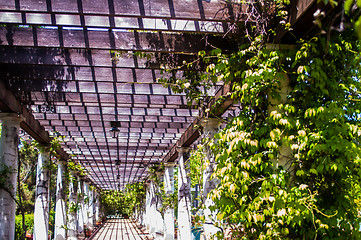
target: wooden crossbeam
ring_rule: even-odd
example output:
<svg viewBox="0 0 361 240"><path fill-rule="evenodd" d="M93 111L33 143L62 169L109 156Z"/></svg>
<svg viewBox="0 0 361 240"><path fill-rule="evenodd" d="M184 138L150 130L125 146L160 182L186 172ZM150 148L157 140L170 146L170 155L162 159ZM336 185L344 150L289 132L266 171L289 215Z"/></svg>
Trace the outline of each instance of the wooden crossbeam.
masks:
<svg viewBox="0 0 361 240"><path fill-rule="evenodd" d="M204 50L206 43L203 35L199 34L179 34L163 32L126 31L110 31L106 32L102 31L85 31L81 29L52 29L32 27L18 27L10 25L6 27L0 27L0 37L1 45L6 45L28 47L39 47L69 49L76 49L80 50L89 49L115 51L145 51L171 53L175 52L192 53L196 53L201 50Z"/></svg>
<svg viewBox="0 0 361 240"><path fill-rule="evenodd" d="M131 53L123 53L116 58L109 50L82 50L72 49L66 50L59 48L20 47L6 46L0 46L0 64L17 64L22 65L23 68L34 69L38 68L39 65L56 67L54 72L49 74L49 78L54 74L53 78L55 78L59 73L66 74L65 69L70 67L75 69L83 67L88 67L97 68L102 67L115 68L113 67L122 68L161 69L166 68L168 64L173 64L176 66L182 66L184 61L189 62L194 60L194 55L180 53L175 55L172 59L164 58L157 53L151 55L149 59L144 57L139 57Z"/></svg>
<svg viewBox="0 0 361 240"><path fill-rule="evenodd" d="M177 32L204 33L221 34L235 32L234 26L245 21L250 21L247 17L247 12L248 8L247 4L234 4L228 1L208 1L190 0L184 1L162 0L156 0L146 3L140 0L115 1L111 0L91 1L81 1L63 0L60 5L58 0L50 0L45 2L41 2L34 0L25 1L5 1L0 7L0 24L13 24L26 26L29 25L36 27L60 27L81 28L85 30L121 30L162 31Z"/></svg>
<svg viewBox="0 0 361 240"><path fill-rule="evenodd" d="M20 125L20 127L41 144L48 144L52 141L48 134L45 130L33 116L25 107L20 105L20 104L15 97L6 87L4 83L0 80L0 108L2 112L12 112L21 114L25 119ZM57 152L60 157L66 160L70 158L67 153L62 150L64 149L58 149Z"/></svg>

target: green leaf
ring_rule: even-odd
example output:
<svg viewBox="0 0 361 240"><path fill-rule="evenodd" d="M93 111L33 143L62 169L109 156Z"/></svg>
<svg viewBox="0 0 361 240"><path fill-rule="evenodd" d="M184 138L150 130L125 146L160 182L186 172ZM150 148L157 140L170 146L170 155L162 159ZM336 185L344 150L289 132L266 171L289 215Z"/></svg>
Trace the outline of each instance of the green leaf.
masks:
<svg viewBox="0 0 361 240"><path fill-rule="evenodd" d="M361 15L356 22L355 24L355 28L358 38L361 39Z"/></svg>
<svg viewBox="0 0 361 240"><path fill-rule="evenodd" d="M302 170L297 170L296 173L297 176L303 176L304 175L304 171Z"/></svg>

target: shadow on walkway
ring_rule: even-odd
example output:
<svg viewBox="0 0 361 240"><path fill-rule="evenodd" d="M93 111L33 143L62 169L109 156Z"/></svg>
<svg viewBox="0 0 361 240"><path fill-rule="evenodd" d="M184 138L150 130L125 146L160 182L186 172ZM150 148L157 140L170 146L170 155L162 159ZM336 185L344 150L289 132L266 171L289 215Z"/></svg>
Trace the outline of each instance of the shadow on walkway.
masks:
<svg viewBox="0 0 361 240"><path fill-rule="evenodd" d="M123 240L148 240L152 239L146 231L139 225L134 221L130 219L117 218L115 219L108 219L100 229L91 237L88 239L97 240L118 240L116 239Z"/></svg>

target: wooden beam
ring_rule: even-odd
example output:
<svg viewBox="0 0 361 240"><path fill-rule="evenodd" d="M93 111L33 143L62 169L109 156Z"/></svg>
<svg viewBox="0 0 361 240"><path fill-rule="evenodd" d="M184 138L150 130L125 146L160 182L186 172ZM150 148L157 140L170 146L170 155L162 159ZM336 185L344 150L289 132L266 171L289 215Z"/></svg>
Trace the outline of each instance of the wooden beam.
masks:
<svg viewBox="0 0 361 240"><path fill-rule="evenodd" d="M319 34L320 29L318 27L314 22L315 18L314 13L319 10L325 13L325 16L320 20L327 22L329 17L333 17L336 11L340 11L343 5L343 1L337 0L338 6L333 8L330 3L325 5L323 1L309 0L293 0L290 5L289 18L289 22L291 25L292 30L290 31L283 30L279 31L274 42L279 43L294 44L296 40L301 39L307 39Z"/></svg>
<svg viewBox="0 0 361 240"><path fill-rule="evenodd" d="M121 51L139 51L162 52L168 53L172 52L195 53L205 48L206 44L203 34L179 34L162 32L114 31L89 31L70 29L54 29L26 27L18 27L9 25L5 27L0 27L0 39L1 45L6 45L26 47L39 47L69 49L91 49Z"/></svg>
<svg viewBox="0 0 361 240"><path fill-rule="evenodd" d="M64 0L60 1L50 0L46 2L36 0L20 1L18 10L14 0L10 1L3 1L0 8L5 11L14 13L2 16L13 19L17 17L15 13L26 14L27 22L51 22L51 15L55 16L56 22L59 23L68 22L79 23L82 16L86 22L94 23L103 22L102 24L113 25L117 25L117 18L125 19L130 18L134 18L138 23L137 19L157 19L174 20L178 19L188 21L192 20L207 21L228 21L235 20L238 13L246 13L248 4L232 4L225 1L207 1L189 0L185 1L165 0L154 0L150 1L130 0L115 1L101 0L96 0L82 1L80 6L77 1L71 0ZM116 18L113 24L108 17ZM50 2L51 9L47 6L48 2ZM128 20L127 23L131 24L132 22Z"/></svg>
<svg viewBox="0 0 361 240"><path fill-rule="evenodd" d="M11 112L18 113L24 116L25 120L20 123L20 127L41 144L49 144L51 141L51 139L46 131L27 109L19 103L15 97L6 87L4 83L0 80L0 106L2 112ZM57 152L60 157L65 160L69 159L68 154L61 149L58 149Z"/></svg>
<svg viewBox="0 0 361 240"><path fill-rule="evenodd" d="M313 4L317 2L316 0L297 0L296 3L291 3L292 5L290 15L290 21L291 25L293 25L299 20L301 16L305 14L311 6Z"/></svg>
<svg viewBox="0 0 361 240"><path fill-rule="evenodd" d="M130 53L122 53L119 57L115 57L109 50L103 50L85 49L81 50L73 49L65 50L61 48L20 47L6 46L0 46L0 64L17 64L36 69L39 65L44 66L52 66L56 67L55 72L51 73L57 75L66 73L64 68L69 67L76 69L80 67L90 67L94 68L101 67L106 67L110 68L114 67L127 68L158 69L162 69L166 68L168 64L174 64L177 66L182 66L184 61L189 62L195 59L195 54L184 54L182 53L176 54L171 58L174 63L170 63L170 59L159 53L152 54L149 59L142 57L138 57ZM56 79L56 76L49 75L50 78Z"/></svg>

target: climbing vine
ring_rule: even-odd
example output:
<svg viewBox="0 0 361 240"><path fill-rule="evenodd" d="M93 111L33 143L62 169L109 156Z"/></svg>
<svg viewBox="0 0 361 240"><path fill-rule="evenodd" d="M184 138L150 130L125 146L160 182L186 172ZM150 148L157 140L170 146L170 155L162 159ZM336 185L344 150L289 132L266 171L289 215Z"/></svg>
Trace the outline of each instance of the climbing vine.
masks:
<svg viewBox="0 0 361 240"><path fill-rule="evenodd" d="M222 230L217 233L218 239L356 239L361 238L359 213L361 209L360 202L360 138L361 134L360 109L360 45L351 29L345 29L340 33L331 31L326 35L318 35L308 40L299 40L296 45L281 47L266 43L268 38L262 35L254 36L249 44L240 45L238 51L231 53L217 49L209 52L200 52L198 56L204 67L203 73L189 71L179 79L168 78L161 79L167 84L178 84L178 90L187 93L191 103L205 96L204 88L210 90L218 84L231 84L233 90L209 108L204 110L211 118L224 99L231 99L240 106L235 115L227 120L225 127L215 136L216 140L207 146L213 151L217 165L213 177L219 179L220 183L211 193L217 212L217 226Z"/></svg>
<svg viewBox="0 0 361 240"><path fill-rule="evenodd" d="M152 191L154 194L153 198L154 198L157 209L161 214L163 217L165 212L168 208L175 209L176 212L177 210L178 194L177 190L178 188L178 181L176 177L177 175L177 171L175 171L174 175L174 179L173 185L174 183L174 189L173 193L166 192L166 188L165 183L162 178L165 170L165 165L163 164L159 164L161 165L153 165L148 167L148 170L149 178L152 182L153 183L153 187Z"/></svg>

